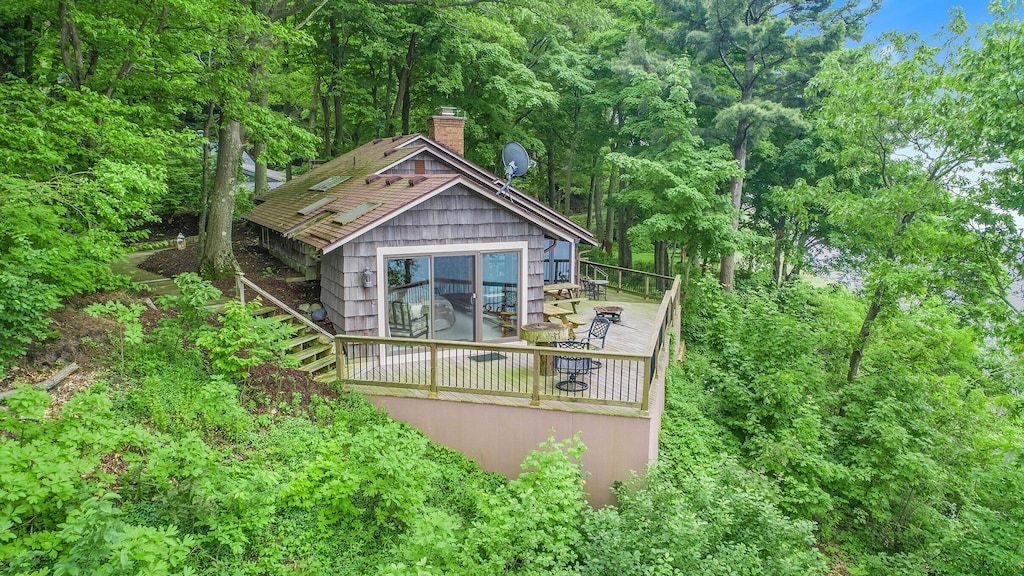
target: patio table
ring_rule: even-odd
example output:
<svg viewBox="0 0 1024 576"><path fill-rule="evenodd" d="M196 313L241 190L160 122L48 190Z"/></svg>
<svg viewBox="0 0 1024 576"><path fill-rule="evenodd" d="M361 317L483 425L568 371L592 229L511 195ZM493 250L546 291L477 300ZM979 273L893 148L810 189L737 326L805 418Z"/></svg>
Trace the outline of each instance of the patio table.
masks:
<svg viewBox="0 0 1024 576"><path fill-rule="evenodd" d="M565 324L553 322L541 322L537 323L527 324L521 327L520 332L520 337L527 342L539 346L553 346L553 342L568 340L569 330ZM552 366L552 356L544 356L540 368L541 375L547 375L555 373Z"/></svg>
<svg viewBox="0 0 1024 576"><path fill-rule="evenodd" d="M580 285L571 283L560 283L556 284L544 285L545 298L550 298L550 301L556 304L569 304L572 308L572 312L576 314L576 304L582 300L580 293Z"/></svg>

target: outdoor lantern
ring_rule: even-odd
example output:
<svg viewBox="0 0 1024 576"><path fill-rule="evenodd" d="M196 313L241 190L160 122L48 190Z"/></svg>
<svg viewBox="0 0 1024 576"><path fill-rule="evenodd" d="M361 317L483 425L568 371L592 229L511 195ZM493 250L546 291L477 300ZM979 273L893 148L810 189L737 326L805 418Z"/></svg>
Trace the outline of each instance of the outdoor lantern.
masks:
<svg viewBox="0 0 1024 576"><path fill-rule="evenodd" d="M367 266L361 274L362 278L362 284L364 288L370 288L375 286L375 276L371 269Z"/></svg>

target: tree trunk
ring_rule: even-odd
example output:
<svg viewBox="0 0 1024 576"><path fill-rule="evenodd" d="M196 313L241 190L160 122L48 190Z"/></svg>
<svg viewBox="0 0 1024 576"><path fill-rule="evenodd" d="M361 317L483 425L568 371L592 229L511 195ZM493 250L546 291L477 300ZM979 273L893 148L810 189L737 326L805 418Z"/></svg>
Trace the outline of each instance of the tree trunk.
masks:
<svg viewBox="0 0 1024 576"><path fill-rule="evenodd" d="M576 141L573 137L570 143L569 154L566 173L566 186L564 192L564 208L563 213L567 215L572 214L571 207L572 183L576 146Z"/></svg>
<svg viewBox="0 0 1024 576"><path fill-rule="evenodd" d="M733 145L733 154L738 166L741 171L745 170L747 154L747 132L751 122L744 118L739 121L736 135ZM731 205L733 211L732 226L733 232L738 231L744 179L742 175L731 178L729 186ZM720 264L719 277L720 284L727 291L732 291L734 287L735 263L735 251L722 256Z"/></svg>
<svg viewBox="0 0 1024 576"><path fill-rule="evenodd" d="M315 135L317 130L318 119L317 117L320 104L320 96L322 80L318 73L315 79L312 89L312 101L310 105L310 113L308 125L308 129L310 133Z"/></svg>
<svg viewBox="0 0 1024 576"><path fill-rule="evenodd" d="M858 375L860 366L863 356L864 350L874 322L882 309L884 293L884 287L880 286L876 290L870 306L863 322L850 358L847 379L848 382L852 382Z"/></svg>
<svg viewBox="0 0 1024 576"><path fill-rule="evenodd" d="M885 295L885 286L880 283L872 298L870 307L866 315L850 358L847 381L851 382L857 377L864 350L873 324L883 306ZM904 215L900 220L893 234L894 241L902 235L916 216L916 212L911 212ZM893 249L889 247L886 257L889 261L896 262L896 256Z"/></svg>
<svg viewBox="0 0 1024 576"><path fill-rule="evenodd" d="M545 165L548 186L546 202L547 202L549 206L556 207L558 206L556 193L557 193L557 185L555 180L554 161L554 154L551 146L548 146L545 154L546 162L546 167Z"/></svg>
<svg viewBox="0 0 1024 576"><path fill-rule="evenodd" d="M330 103L329 94L321 94L320 103L322 111L322 129L324 150L322 158L329 159L334 156L333 143L331 132Z"/></svg>
<svg viewBox="0 0 1024 576"><path fill-rule="evenodd" d="M212 280L233 276L238 268L232 249L232 225L238 169L242 151L242 127L238 120L222 118L218 139L218 151L215 180L210 206L203 257L199 263L199 272L205 278Z"/></svg>
<svg viewBox="0 0 1024 576"><path fill-rule="evenodd" d="M692 269L696 267L700 259L698 250L694 250L688 256L684 271L684 277L682 281L682 293L680 296L680 306L682 310L686 310L686 305L690 292L690 279ZM688 247L684 247L682 251L685 257Z"/></svg>
<svg viewBox="0 0 1024 576"><path fill-rule="evenodd" d="M412 33L406 55L405 64L399 72L398 79L398 91L396 92L394 104L390 118L392 119L401 115L403 133L407 133L409 128L408 123L408 112L409 102L407 101L412 65L416 57L416 44L418 40L419 31Z"/></svg>
<svg viewBox="0 0 1024 576"><path fill-rule="evenodd" d="M808 231L801 232L796 230L791 244L793 251L787 259L791 266L789 273L785 277L786 282L791 281L799 277L801 273L803 264L809 251L808 243L811 239Z"/></svg>
<svg viewBox="0 0 1024 576"><path fill-rule="evenodd" d="M206 242L206 233L209 205L209 169L210 147L209 142L212 119L214 108L214 104L211 100L208 104L206 117L204 121L202 152L201 194L199 212L199 244L197 250L198 255L197 260L201 261L204 257Z"/></svg>
<svg viewBox="0 0 1024 576"><path fill-rule="evenodd" d="M632 224L633 214L633 210L632 206L621 206L618 226L618 241L619 245L618 256L618 266L625 268L632 268L632 259L631 244L627 233Z"/></svg>
<svg viewBox="0 0 1024 576"><path fill-rule="evenodd" d="M785 245L788 239L785 229L785 217L779 217L774 226L774 234L775 240L773 258L773 283L776 287L781 286L784 277L785 257Z"/></svg>
<svg viewBox="0 0 1024 576"><path fill-rule="evenodd" d="M255 142L253 145L253 158L255 167L254 180L254 186L253 199L257 198L269 189L267 173L267 165L264 158L267 145L263 142Z"/></svg>
<svg viewBox="0 0 1024 576"><path fill-rule="evenodd" d="M654 259L654 272L661 275L670 276L671 261L669 255L667 241L653 241ZM666 288L664 279L659 278L656 283L658 290L665 290Z"/></svg>
<svg viewBox="0 0 1024 576"><path fill-rule="evenodd" d="M741 209L745 167L747 158L747 151L748 133L751 123L750 118L741 118L738 122L737 130L733 143L733 155L741 174L730 179L729 191L733 213L732 228L734 232L738 231L740 210ZM754 80L755 56L754 52L748 52L746 56L740 102L745 103L752 101ZM734 287L735 263L735 252L722 256L719 271L719 281L725 291L732 291Z"/></svg>
<svg viewBox="0 0 1024 576"><path fill-rule="evenodd" d="M614 239L614 208L611 204L616 189L619 184L620 168L617 166L611 166L607 196L604 224L604 235L601 239L605 253L610 255L612 251Z"/></svg>
<svg viewBox="0 0 1024 576"><path fill-rule="evenodd" d="M597 174L598 158L598 154L593 154L591 165L589 195L586 222L586 228L591 229L595 219L598 206L597 201L599 197L599 190Z"/></svg>
<svg viewBox="0 0 1024 576"><path fill-rule="evenodd" d="M340 72L344 66L344 56L338 30L337 16L332 15L329 20L330 36L333 65L334 69L331 76L330 91L333 101L334 114L333 141L332 149L336 152L340 152L343 148L344 131L343 126L343 106L341 92L341 87L338 80Z"/></svg>

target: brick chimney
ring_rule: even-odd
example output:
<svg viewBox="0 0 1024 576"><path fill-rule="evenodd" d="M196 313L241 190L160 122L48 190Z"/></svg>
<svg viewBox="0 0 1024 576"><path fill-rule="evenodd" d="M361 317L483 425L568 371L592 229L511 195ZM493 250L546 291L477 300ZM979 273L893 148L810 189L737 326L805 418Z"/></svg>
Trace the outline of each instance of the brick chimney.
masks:
<svg viewBox="0 0 1024 576"><path fill-rule="evenodd" d="M429 117L427 121L428 129L428 137L451 150L459 155L464 157L464 127L466 118L457 116L455 107L440 107L437 115Z"/></svg>

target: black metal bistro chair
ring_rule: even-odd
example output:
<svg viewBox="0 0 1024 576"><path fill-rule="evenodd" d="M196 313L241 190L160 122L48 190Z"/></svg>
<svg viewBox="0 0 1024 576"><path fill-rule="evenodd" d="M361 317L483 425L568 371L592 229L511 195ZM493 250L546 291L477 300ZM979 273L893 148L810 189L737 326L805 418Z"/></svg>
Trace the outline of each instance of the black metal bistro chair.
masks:
<svg viewBox="0 0 1024 576"><path fill-rule="evenodd" d="M578 378L595 368L593 359L567 356L553 356L553 368L567 378L556 383L556 388L569 392L581 392L587 389L589 385ZM590 350L589 346L585 342L579 341L560 341L554 343L557 348L571 350Z"/></svg>
<svg viewBox="0 0 1024 576"><path fill-rule="evenodd" d="M591 323L586 336L582 338L579 342L584 343L589 350L602 350L605 345L605 340L613 321L603 316L596 316ZM592 360L593 368L600 368L603 364L597 360Z"/></svg>
<svg viewBox="0 0 1024 576"><path fill-rule="evenodd" d="M591 349L600 350L604 348L605 344L605 340L612 323L611 319L601 316L595 316L591 323L587 335L580 341L590 345Z"/></svg>

